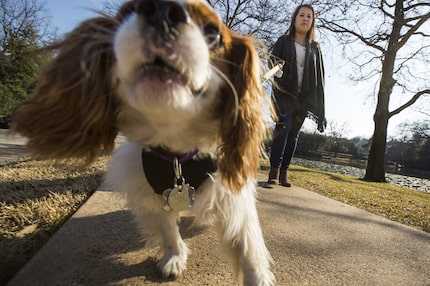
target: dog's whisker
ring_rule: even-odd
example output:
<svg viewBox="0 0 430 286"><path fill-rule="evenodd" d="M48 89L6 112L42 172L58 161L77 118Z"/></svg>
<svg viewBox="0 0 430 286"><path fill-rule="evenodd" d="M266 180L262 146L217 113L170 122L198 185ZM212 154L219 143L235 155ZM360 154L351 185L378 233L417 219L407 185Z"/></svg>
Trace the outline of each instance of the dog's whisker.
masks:
<svg viewBox="0 0 430 286"><path fill-rule="evenodd" d="M235 102L234 118L233 122L233 126L236 126L238 120L239 106L239 97L236 89L234 86L234 85L229 79L223 72L213 65L212 64L212 68L217 72L219 76L221 76L230 88L233 93L234 98Z"/></svg>
<svg viewBox="0 0 430 286"><path fill-rule="evenodd" d="M236 63L226 59L218 57L213 57L212 59L213 61L217 61L222 63L226 63L231 66L236 67L240 67L240 65Z"/></svg>

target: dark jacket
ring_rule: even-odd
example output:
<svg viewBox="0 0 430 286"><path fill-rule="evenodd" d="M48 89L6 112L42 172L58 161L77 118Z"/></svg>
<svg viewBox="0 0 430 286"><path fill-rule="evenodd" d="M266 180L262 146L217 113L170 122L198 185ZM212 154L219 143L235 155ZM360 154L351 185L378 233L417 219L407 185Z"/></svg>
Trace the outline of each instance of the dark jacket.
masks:
<svg viewBox="0 0 430 286"><path fill-rule="evenodd" d="M282 35L276 42L272 50L272 60L279 58L285 61L283 68L283 74L281 78L275 78L275 82L273 85L273 98L278 115L285 114L300 109L304 112L309 112L315 120L319 123L325 122L324 93L324 68L323 61L319 45L316 41L306 45L305 65L300 95L298 91L298 80L295 43L294 39L286 35Z"/></svg>

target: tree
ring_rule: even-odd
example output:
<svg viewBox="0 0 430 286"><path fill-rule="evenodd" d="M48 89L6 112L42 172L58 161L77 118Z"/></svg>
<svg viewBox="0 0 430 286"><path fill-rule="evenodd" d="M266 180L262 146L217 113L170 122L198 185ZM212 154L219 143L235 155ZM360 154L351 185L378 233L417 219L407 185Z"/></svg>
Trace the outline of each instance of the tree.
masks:
<svg viewBox="0 0 430 286"><path fill-rule="evenodd" d="M399 131L397 136L388 143L387 159L393 161L400 163L402 170L402 174L417 175L423 175L428 177L428 171L430 171L430 122L428 119L423 121L410 122L399 124L398 127Z"/></svg>
<svg viewBox="0 0 430 286"><path fill-rule="evenodd" d="M114 15L116 14L120 7L126 0L104 0L102 3L103 10L109 15Z"/></svg>
<svg viewBox="0 0 430 286"><path fill-rule="evenodd" d="M398 162L402 166L407 166L411 164L416 158L416 151L413 142L410 141L413 136L413 134L410 123L404 122L396 126L397 132L395 137L390 139L390 141L386 144L389 146L386 154L387 161L393 161Z"/></svg>
<svg viewBox="0 0 430 286"><path fill-rule="evenodd" d="M290 1L286 6L284 1L272 0L231 0L227 1L221 0L208 0L208 3L220 13L223 21L228 27L237 32L244 35L251 35L270 46L277 37L286 32L295 4L299 4L304 1Z"/></svg>
<svg viewBox="0 0 430 286"><path fill-rule="evenodd" d="M47 60L46 56L34 52L53 40L54 32L49 32L49 19L44 17L42 13L44 5L35 0L0 0L0 19L1 23L0 38L0 102L2 103L0 107L0 116L10 115L17 104L29 96L34 86L34 77L41 64Z"/></svg>
<svg viewBox="0 0 430 286"><path fill-rule="evenodd" d="M315 132L312 133L306 132L301 131L300 134L298 141L297 147L296 154L304 155L307 156L320 157L320 154L317 155L318 151L325 150L327 149L328 141L328 137L319 133Z"/></svg>
<svg viewBox="0 0 430 286"><path fill-rule="evenodd" d="M425 120L427 121L416 122L410 125L411 127L412 137L411 141L415 147L417 155L414 164L414 168L430 170L430 163L429 165L430 159L430 120Z"/></svg>
<svg viewBox="0 0 430 286"><path fill-rule="evenodd" d="M326 3L320 3L323 9L320 19L322 28L332 32L343 46L343 52L356 67L352 74L358 75L352 78L359 81L365 80L370 81L376 79L377 106L374 115L374 131L364 180L385 182L385 157L387 137L387 128L389 119L415 103L425 95L430 94L430 71L428 67L430 56L430 29L428 25L430 17L430 5L429 1L409 0L368 0L366 1L344 1L335 5L330 1ZM406 102L390 111L390 98L393 94L409 98Z"/></svg>
<svg viewBox="0 0 430 286"><path fill-rule="evenodd" d="M333 121L329 121L328 123L328 127L329 141L331 141L334 153L334 157L336 158L338 154L341 150L341 147L345 140L343 140L343 135L344 137L347 133L348 126L349 122L345 122L340 125Z"/></svg>

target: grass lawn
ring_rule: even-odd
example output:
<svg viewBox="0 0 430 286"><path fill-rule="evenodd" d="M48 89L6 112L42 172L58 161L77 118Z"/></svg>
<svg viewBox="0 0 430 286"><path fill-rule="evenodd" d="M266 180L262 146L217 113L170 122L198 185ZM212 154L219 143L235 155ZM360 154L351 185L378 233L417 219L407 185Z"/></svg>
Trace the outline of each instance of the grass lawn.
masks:
<svg viewBox="0 0 430 286"><path fill-rule="evenodd" d="M87 168L81 169L74 167L57 165L50 161L37 161L25 159L0 163L0 285L4 285L35 253L49 238L86 200L100 185L102 176L105 170L106 157L101 157L94 164Z"/></svg>
<svg viewBox="0 0 430 286"><path fill-rule="evenodd" d="M325 196L368 211L370 212L418 229L422 230L426 232L430 232L430 194L408 188L400 187L387 183L376 183L364 182L358 178L334 173L312 170L301 167L295 166L291 175L291 180L294 184Z"/></svg>

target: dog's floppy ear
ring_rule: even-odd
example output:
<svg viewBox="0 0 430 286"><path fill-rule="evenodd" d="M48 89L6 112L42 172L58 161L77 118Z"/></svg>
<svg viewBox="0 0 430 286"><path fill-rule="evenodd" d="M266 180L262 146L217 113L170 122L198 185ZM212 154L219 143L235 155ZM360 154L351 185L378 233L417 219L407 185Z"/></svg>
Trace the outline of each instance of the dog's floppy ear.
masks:
<svg viewBox="0 0 430 286"><path fill-rule="evenodd" d="M73 158L81 158L89 161L93 160L98 151L111 151L114 146L114 140L118 132L115 123L115 119L118 106L112 81L112 69L114 61L112 42L113 34L118 24L116 19L102 16L84 22L74 30L61 42L51 47L56 51L55 57L47 66L43 68L37 80L37 85L32 97L19 106L14 114L13 119L12 131L20 133L28 138L27 146L38 158L52 158L56 159Z"/></svg>
<svg viewBox="0 0 430 286"><path fill-rule="evenodd" d="M243 37L233 33L231 43L227 57L229 62L233 63L230 67L230 73L229 77L237 93L239 102L237 108L234 97L230 91L226 103L226 111L221 124L221 133L222 143L220 147L220 159L218 163L220 170L228 185L234 192L240 191L246 183L249 176L255 176L258 169L260 149L265 132L265 126L262 109L263 109L265 97L261 82L261 62L255 49L253 39L249 37ZM238 107L237 119L235 119L235 111Z"/></svg>

